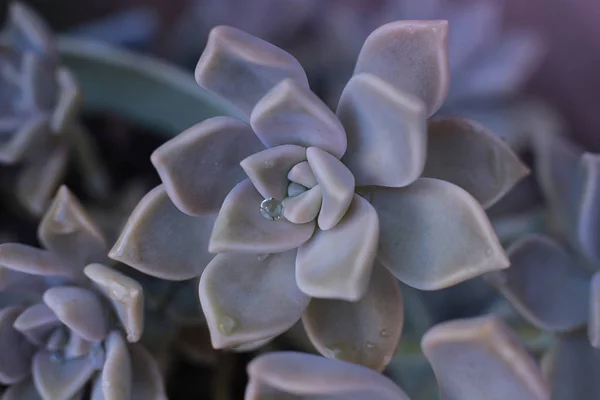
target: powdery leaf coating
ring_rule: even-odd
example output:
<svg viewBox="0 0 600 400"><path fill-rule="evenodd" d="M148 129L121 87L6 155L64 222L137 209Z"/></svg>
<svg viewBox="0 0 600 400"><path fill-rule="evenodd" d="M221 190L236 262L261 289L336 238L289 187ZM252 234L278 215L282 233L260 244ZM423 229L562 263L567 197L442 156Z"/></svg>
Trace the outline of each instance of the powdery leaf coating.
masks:
<svg viewBox="0 0 600 400"><path fill-rule="evenodd" d="M62 324L56 315L48 306L43 303L39 303L31 306L24 310L16 319L13 324L14 328L21 333L32 343L36 345L41 346L52 330Z"/></svg>
<svg viewBox="0 0 600 400"><path fill-rule="evenodd" d="M287 330L299 320L310 299L297 286L294 275L294 263L296 251L266 255L249 254L219 254L209 265L201 277L199 287L200 300L210 331L213 347L217 349L242 345L275 336Z"/></svg>
<svg viewBox="0 0 600 400"><path fill-rule="evenodd" d="M433 115L443 103L447 94L449 86L449 68L447 38L448 34L448 21L397 21L383 25L371 33L365 42L358 57L354 73L371 73L391 84L398 90L415 96L425 103L427 117Z"/></svg>
<svg viewBox="0 0 600 400"><path fill-rule="evenodd" d="M315 226L314 221L304 224L294 224L283 219L273 221L265 218L260 211L260 204L264 200L249 180L245 180L236 186L226 198L215 222L209 245L209 251L213 253L251 253L262 254L282 252L294 249L305 242L312 236Z"/></svg>
<svg viewBox="0 0 600 400"><path fill-rule="evenodd" d="M266 146L271 147L292 144L307 147L317 147L328 152L338 158L342 157L346 150L346 136L342 125L336 116L310 89L297 83L292 79L287 79L282 81L273 88L256 104L251 116L251 124L256 134Z"/></svg>
<svg viewBox="0 0 600 400"><path fill-rule="evenodd" d="M505 195L517 182L528 174L528 170L507 145L482 126L472 121L460 118L438 118L429 123L428 130L427 161L423 172L423 176L435 178L450 182L464 189L480 202L484 208L488 208Z"/></svg>
<svg viewBox="0 0 600 400"><path fill-rule="evenodd" d="M298 193L293 196L285 198L283 202L284 216L287 220L295 224L303 224L314 220L318 215L320 211L322 203L322 192L320 186L316 186L311 189Z"/></svg>
<svg viewBox="0 0 600 400"><path fill-rule="evenodd" d="M272 198L282 201L286 196L287 190L289 183L287 176L291 169L296 165L306 160L306 148L300 146L289 144L285 144L280 146L270 148L251 155L240 162L242 168L256 189L263 198Z"/></svg>
<svg viewBox="0 0 600 400"><path fill-rule="evenodd" d="M159 175L171 200L184 213L195 216L217 212L229 191L246 177L239 163L248 156L262 150L264 146L245 122L229 117L215 117L203 121L184 131L155 150L151 156L151 160Z"/></svg>
<svg viewBox="0 0 600 400"><path fill-rule="evenodd" d="M357 301L364 295L367 290L374 261L376 256L379 236L379 222L377 213L368 201L355 194L353 200L343 218L334 228L326 231L317 229L310 240L299 247L296 262L296 281L300 289L308 295L313 297Z"/></svg>
<svg viewBox="0 0 600 400"><path fill-rule="evenodd" d="M588 328L588 334L591 345L596 348L600 348L600 272L596 272L592 277L590 285L589 315Z"/></svg>
<svg viewBox="0 0 600 400"><path fill-rule="evenodd" d="M600 385L598 379L598 371L600 367L600 350L591 347L585 334L580 332L559 336L555 344L543 360L544 374L551 386L552 400L595 400L600 398Z"/></svg>
<svg viewBox="0 0 600 400"><path fill-rule="evenodd" d="M48 289L44 294L43 299L46 304L57 316L61 321L64 324L86 340L97 341L105 339L108 334L108 319L100 299L94 292L83 288L71 286L61 286Z"/></svg>
<svg viewBox="0 0 600 400"><path fill-rule="evenodd" d="M436 325L425 334L422 340L422 349L433 368L440 388L441 398L445 400L479 400L483 399L494 400L549 400L550 394L548 386L535 362L520 344L515 334L498 317L481 317L470 319L450 321Z"/></svg>
<svg viewBox="0 0 600 400"><path fill-rule="evenodd" d="M144 347L138 344L129 344L129 350L131 359L132 379L131 399L158 400L167 400L163 379L158 363Z"/></svg>
<svg viewBox="0 0 600 400"><path fill-rule="evenodd" d="M199 85L223 98L231 103L248 118L257 102L273 87L286 78L292 79L298 84L304 87L308 87L308 80L302 67L295 58L283 50L269 43L235 28L224 26L219 26L212 29L209 35L206 47L197 65L195 72L195 78Z"/></svg>
<svg viewBox="0 0 600 400"><path fill-rule="evenodd" d="M578 264L576 259L569 254L566 250L553 240L543 236L532 235L524 237L509 247L508 253L511 264L510 268L490 274L488 278L520 313L524 317L531 323L543 330L558 332L570 331L583 326L586 322L588 317L588 304L590 273Z"/></svg>
<svg viewBox="0 0 600 400"><path fill-rule="evenodd" d="M353 175L348 168L332 155L325 151L316 147L309 147L306 151L307 160L321 189L323 199L321 209L317 220L319 228L324 231L328 230L336 226L344 216L353 199L354 194L355 182Z"/></svg>
<svg viewBox="0 0 600 400"><path fill-rule="evenodd" d="M92 264L85 267L84 272L87 277L98 286L100 290L111 302L127 335L128 342L136 342L141 338L144 327L144 299L142 286L135 280L113 269L100 264Z"/></svg>
<svg viewBox="0 0 600 400"><path fill-rule="evenodd" d="M295 165L288 174L287 178L292 182L290 185L295 183L304 187L310 189L317 185L318 183L310 166L308 162L304 161ZM288 192L289 195L289 189Z"/></svg>
<svg viewBox="0 0 600 400"><path fill-rule="evenodd" d="M14 322L22 311L21 307L8 307L0 310L0 384L9 385L18 382L27 376L30 371L30 362L33 352L33 348L21 334L13 326Z"/></svg>
<svg viewBox="0 0 600 400"><path fill-rule="evenodd" d="M580 165L580 173L581 189L578 200L578 213L576 221L576 236L582 252L591 260L596 262L600 260L600 158L600 154L585 153L581 158Z"/></svg>
<svg viewBox="0 0 600 400"><path fill-rule="evenodd" d="M257 357L249 364L247 368L250 379L246 389L245 400L265 400L273 398L314 399L332 400L336 399L353 400L409 400L407 395L389 379L370 369L354 364L313 355L291 352L276 352Z"/></svg>
<svg viewBox="0 0 600 400"><path fill-rule="evenodd" d="M182 212L171 202L164 186L160 185L148 193L139 203L131 215L118 240L110 251L109 257L129 265L146 274L163 279L174 280L186 280L200 275L213 256L208 251L207 246L213 226L216 215L210 214L192 218Z"/></svg>
<svg viewBox="0 0 600 400"><path fill-rule="evenodd" d="M81 274L72 265L68 264L51 252L26 245L18 243L4 243L0 245L0 265L11 270L33 275L48 276L75 277Z"/></svg>
<svg viewBox="0 0 600 400"><path fill-rule="evenodd" d="M127 345L121 334L117 331L113 331L109 335L105 343L106 351L106 359L102 371L100 385L103 398L113 400L131 400L131 384L132 370L131 361Z"/></svg>
<svg viewBox="0 0 600 400"><path fill-rule="evenodd" d="M304 327L312 343L320 353L327 357L358 364L380 371L390 362L400 339L404 320L403 301L397 280L382 266L375 264L368 290L362 298L356 302L313 298L302 317Z"/></svg>
<svg viewBox="0 0 600 400"><path fill-rule="evenodd" d="M353 77L346 86L340 98L337 113L347 133L348 149L342 161L353 173L357 186L374 185L394 187L406 186L419 177L425 164L427 138L425 107L420 100L404 92L396 90L391 84L371 74L362 73Z"/></svg>
<svg viewBox="0 0 600 400"><path fill-rule="evenodd" d="M72 359L61 362L54 361L50 353L41 349L33 358L32 371L33 379L38 392L44 400L63 399L68 399L77 394L92 376L95 370L96 366L95 354L91 353L85 357Z"/></svg>
<svg viewBox="0 0 600 400"><path fill-rule="evenodd" d="M75 269L79 269L78 273L82 274L82 267L91 262L106 259L107 246L106 241L101 231L92 220L79 202L65 186L61 186L38 227L38 237L44 247L58 256Z"/></svg>
<svg viewBox="0 0 600 400"><path fill-rule="evenodd" d="M480 204L464 190L451 183L431 178L421 178L405 188L370 188L372 204L378 212L380 224L379 259L397 278L408 285L423 290L436 290L456 284L484 273L508 267L509 263L485 213Z"/></svg>

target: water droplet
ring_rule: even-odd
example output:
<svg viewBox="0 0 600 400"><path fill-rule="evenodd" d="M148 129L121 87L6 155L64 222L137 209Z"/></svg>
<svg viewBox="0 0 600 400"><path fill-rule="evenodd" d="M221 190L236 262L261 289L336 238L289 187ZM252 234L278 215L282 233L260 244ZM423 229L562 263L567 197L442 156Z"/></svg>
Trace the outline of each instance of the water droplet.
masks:
<svg viewBox="0 0 600 400"><path fill-rule="evenodd" d="M391 336L391 332L388 330L384 329L380 331L380 336L384 338L390 337Z"/></svg>
<svg viewBox="0 0 600 400"><path fill-rule="evenodd" d="M261 202L260 207L261 214L267 219L272 220L276 220L280 219L283 213L283 203L277 199L271 198L267 198Z"/></svg>
<svg viewBox="0 0 600 400"><path fill-rule="evenodd" d="M267 259L269 255L270 254L261 254L260 256L259 254L257 258L259 262L261 262Z"/></svg>
<svg viewBox="0 0 600 400"><path fill-rule="evenodd" d="M222 333L226 335L230 335L233 331L236 325L236 321L232 318L226 315L221 315L218 320L218 330Z"/></svg>
<svg viewBox="0 0 600 400"><path fill-rule="evenodd" d="M368 341L365 343L365 347L368 349L372 349L376 348L376 344L369 341Z"/></svg>

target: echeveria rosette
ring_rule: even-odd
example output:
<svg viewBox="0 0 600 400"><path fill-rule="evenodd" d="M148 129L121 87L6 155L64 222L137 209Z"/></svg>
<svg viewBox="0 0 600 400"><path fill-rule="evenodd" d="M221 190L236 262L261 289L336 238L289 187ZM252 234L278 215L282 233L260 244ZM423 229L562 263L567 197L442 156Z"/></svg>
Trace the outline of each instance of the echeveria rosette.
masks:
<svg viewBox="0 0 600 400"><path fill-rule="evenodd" d="M0 165L19 165L16 187L11 189L26 209L33 214L41 215L58 186L64 174L68 157L68 140L65 133L73 126L81 101L81 96L75 78L69 70L60 64L55 41L49 28L37 14L21 3L13 3L9 9L8 19L0 35L0 159Z"/></svg>
<svg viewBox="0 0 600 400"><path fill-rule="evenodd" d="M358 59L354 75L345 88L335 114L311 92L303 69L291 55L264 41L230 27L214 28L195 72L200 85L230 102L247 120L219 116L202 122L158 148L151 158L164 183L142 199L109 256L151 275L166 279L185 280L202 274L199 293L215 348L259 345L290 328L301 317L314 346L324 354L381 369L388 363L400 337L402 325L401 295L390 273L409 285L426 290L441 289L486 272L506 267L508 262L484 212L527 172L509 148L482 127L470 121L453 118L426 121L442 104L448 88L447 23L443 21L400 21L383 26L369 36Z"/></svg>
<svg viewBox="0 0 600 400"><path fill-rule="evenodd" d="M45 249L40 249L17 243L0 244L0 297L2 301L0 313L0 383L9 386L3 394L3 399L10 400L17 399L68 400L81 398L89 382L93 382L93 399L150 399L161 400L166 398L157 362L139 343L143 329L143 292L139 283L115 269L105 265L108 248L102 233L66 187L62 187L44 216L38 230L38 236Z"/></svg>
<svg viewBox="0 0 600 400"><path fill-rule="evenodd" d="M449 321L432 327L423 337L422 348L436 375L441 398L451 400L509 399L528 400L550 400L548 385L536 363L522 346L515 334L497 317L481 317L470 319ZM367 368L342 361L327 359L318 356L291 352L275 352L259 356L248 365L249 382L246 388L245 400L263 400L281 398L334 400L338 399L409 400L408 395L391 380Z"/></svg>
<svg viewBox="0 0 600 400"><path fill-rule="evenodd" d="M551 348L544 360L545 371L552 383L553 400L565 400L574 398L595 400L600 394L595 372L600 366L600 275L598 271L600 264L600 220L600 155L585 152L556 132L545 132L534 138L533 144L536 178L544 196L548 223L545 233L524 236L509 247L508 254L512 264L510 268L492 273L487 277L526 320L540 330L557 334L556 344Z"/></svg>

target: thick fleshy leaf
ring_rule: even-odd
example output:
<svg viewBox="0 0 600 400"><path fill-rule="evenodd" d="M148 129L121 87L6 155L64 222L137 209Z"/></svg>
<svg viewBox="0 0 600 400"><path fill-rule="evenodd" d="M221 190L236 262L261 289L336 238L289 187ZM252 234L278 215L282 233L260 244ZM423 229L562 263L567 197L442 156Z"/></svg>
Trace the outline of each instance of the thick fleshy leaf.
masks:
<svg viewBox="0 0 600 400"><path fill-rule="evenodd" d="M442 323L430 329L422 339L423 352L433 367L441 393L441 398L451 400L479 400L483 399L496 400L549 400L550 394L548 386L535 362L521 345L516 335L498 317L481 317L472 319L458 320Z"/></svg>
<svg viewBox="0 0 600 400"><path fill-rule="evenodd" d="M349 81L340 98L337 113L347 133L348 148L342 162L353 172L357 186L374 185L396 187L406 186L415 180L421 173L425 164L427 136L426 131L426 116L423 103L415 97L395 89L388 83L371 74L361 74L355 76Z"/></svg>
<svg viewBox="0 0 600 400"><path fill-rule="evenodd" d="M95 293L89 290L83 288L71 286L61 286L48 289L44 294L44 301L48 306L64 324L86 340L95 341L102 340L108 335L108 316L101 301Z"/></svg>
<svg viewBox="0 0 600 400"><path fill-rule="evenodd" d="M50 199L54 194L56 189L63 179L66 169L68 158L68 146L59 139L54 143L38 155L20 171L16 188L16 196L25 208L34 215L40 215L45 211Z"/></svg>
<svg viewBox="0 0 600 400"><path fill-rule="evenodd" d="M42 56L53 58L57 56L56 42L50 29L44 21L31 8L20 2L15 2L10 5L9 12L9 17L6 26L2 32L1 39L5 44L12 46L24 52L32 51Z"/></svg>
<svg viewBox="0 0 600 400"><path fill-rule="evenodd" d="M199 290L201 304L210 330L213 347L218 348L232 347L276 336L287 330L299 320L310 299L298 288L294 275L294 265L296 250L282 253L257 255L227 254L218 254L207 268L200 279Z"/></svg>
<svg viewBox="0 0 600 400"><path fill-rule="evenodd" d="M12 270L34 275L49 276L74 277L79 275L80 271L76 270L72 265L66 262L53 253L23 244L17 243L5 243L0 245L0 265Z"/></svg>
<svg viewBox="0 0 600 400"><path fill-rule="evenodd" d="M528 174L528 170L507 145L482 126L475 122L460 118L438 118L428 124L427 161L422 175L451 182L467 191L487 209L503 196L521 179Z"/></svg>
<svg viewBox="0 0 600 400"><path fill-rule="evenodd" d="M23 159L28 149L45 134L47 134L49 120L47 115L40 114L36 114L24 123L19 124L18 131L13 134L11 138L7 141L3 138L2 144L0 147L0 164L13 164Z"/></svg>
<svg viewBox="0 0 600 400"><path fill-rule="evenodd" d="M167 400L163 379L158 363L146 349L139 344L129 344L129 350L131 359L132 377L131 399L158 400Z"/></svg>
<svg viewBox="0 0 600 400"><path fill-rule="evenodd" d="M357 301L364 295L368 287L373 265L377 252L379 233L379 223L377 212L367 200L355 194L353 200L343 219L334 228L327 231L317 230L309 241L299 247L296 263L296 280L301 290L311 297L337 299L352 301Z"/></svg>
<svg viewBox="0 0 600 400"><path fill-rule="evenodd" d="M84 266L92 262L100 262L106 259L107 245L102 233L79 202L67 188L63 185L58 191L56 196L43 217L38 229L38 236L42 245L68 263L81 274Z"/></svg>
<svg viewBox="0 0 600 400"><path fill-rule="evenodd" d="M382 265L375 265L368 290L364 296L357 302L313 298L303 315L302 320L307 333L311 341L320 353L327 357L363 365L381 372L391 360L401 336L404 318L403 309L403 301L397 281Z"/></svg>
<svg viewBox="0 0 600 400"><path fill-rule="evenodd" d="M335 114L308 88L304 85L300 85L292 79L287 79L282 81L273 88L257 103L251 114L251 124L256 134L266 146L271 147L292 144L307 147L317 147L330 153L340 159L346 150L346 136L343 128Z"/></svg>
<svg viewBox="0 0 600 400"><path fill-rule="evenodd" d="M301 185L294 182L291 182L288 186L287 193L288 197L292 197L297 196L307 191L306 187ZM284 211L285 213L285 208Z"/></svg>
<svg viewBox="0 0 600 400"><path fill-rule="evenodd" d="M287 220L296 224L300 224L307 223L314 220L318 215L321 208L322 200L321 186L316 186L311 189L298 194L295 196L286 198L283 202L284 216Z"/></svg>
<svg viewBox="0 0 600 400"><path fill-rule="evenodd" d="M91 377L98 366L98 361L95 354L91 353L85 357L66 360L57 360L48 351L41 351L34 355L32 369L33 379L38 392L44 400L64 399L68 399L77 394L84 386Z"/></svg>
<svg viewBox="0 0 600 400"><path fill-rule="evenodd" d="M282 201L286 196L289 182L287 176L292 167L306 160L306 148L295 145L282 145L267 149L252 155L242 160L240 164L254 186L263 198L273 198Z"/></svg>
<svg viewBox="0 0 600 400"><path fill-rule="evenodd" d="M127 335L128 342L137 342L141 337L144 326L144 299L142 286L135 280L113 269L100 264L91 264L86 267L84 271L85 275L99 287L102 292L111 302Z"/></svg>
<svg viewBox="0 0 600 400"><path fill-rule="evenodd" d="M328 230L334 227L343 217L351 203L354 195L355 181L353 176L346 166L333 156L325 151L315 147L311 147L307 149L306 153L309 164L321 189L323 198L321 209L318 219L319 228L323 230Z"/></svg>
<svg viewBox="0 0 600 400"><path fill-rule="evenodd" d="M163 279L172 280L186 280L200 275L213 256L208 251L208 243L216 215L210 214L197 217L192 217L182 212L171 202L165 188L161 185L149 192L140 202L131 215L118 240L110 251L109 257L126 264L146 274Z"/></svg>
<svg viewBox="0 0 600 400"><path fill-rule="evenodd" d="M27 376L30 371L30 361L34 349L27 341L24 336L13 327L14 322L22 311L21 307L9 307L0 311L0 383L7 385L18 382Z"/></svg>
<svg viewBox="0 0 600 400"><path fill-rule="evenodd" d="M195 216L218 212L227 194L234 186L245 178L245 174L239 164L244 158L265 148L247 123L231 117L214 117L201 122L184 131L155 150L151 156L151 161L158 172L173 203L184 213Z"/></svg>
<svg viewBox="0 0 600 400"><path fill-rule="evenodd" d="M600 348L600 272L596 272L591 279L590 288L590 292L589 309L590 309L588 325L588 334L590 342L593 347Z"/></svg>
<svg viewBox="0 0 600 400"><path fill-rule="evenodd" d="M288 174L288 179L292 182L303 186L309 189L317 185L317 181L308 162L304 161L296 165L292 168Z"/></svg>
<svg viewBox="0 0 600 400"><path fill-rule="evenodd" d="M371 202L378 212L381 230L379 242L379 259L398 279L409 285L422 290L434 290L451 286L484 273L508 267L509 263L485 213L478 202L465 191L452 183L430 178L421 178L405 188L373 188L371 194Z"/></svg>
<svg viewBox="0 0 600 400"><path fill-rule="evenodd" d="M197 65L195 72L196 81L204 88L218 95L231 103L249 118L253 108L260 99L273 87L283 79L290 78L300 85L308 88L307 76L298 61L288 53L269 43L235 28L224 26L219 26L212 29L209 35L206 47Z"/></svg>
<svg viewBox="0 0 600 400"><path fill-rule="evenodd" d="M250 380L246 388L245 400L265 400L273 398L313 399L376 400L409 400L408 395L388 378L370 369L354 364L313 355L291 352L277 352L262 355L254 359L247 367Z"/></svg>
<svg viewBox="0 0 600 400"><path fill-rule="evenodd" d="M130 357L126 342L118 331L112 331L109 335L105 343L106 349L106 359L102 370L101 381L102 394L105 399L116 400L131 400L131 385L132 369Z"/></svg>
<svg viewBox="0 0 600 400"><path fill-rule="evenodd" d="M2 400L43 400L41 396L39 395L35 386L31 378L28 378L10 386L3 392L2 396Z"/></svg>
<svg viewBox="0 0 600 400"><path fill-rule="evenodd" d="M532 136L533 147L535 158L535 170L537 180L550 210L550 216L560 233L570 240L577 237L575 233L576 216L578 208L579 187L581 183L577 180L582 176L577 174L580 164L581 150L563 137L554 132L540 132ZM577 249L577 243L570 243Z"/></svg>
<svg viewBox="0 0 600 400"><path fill-rule="evenodd" d="M589 289L590 273L578 264L576 260L560 245L548 237L538 236L527 236L513 244L508 250L511 266L505 270L491 273L487 277L522 315L530 322L540 329L557 332L569 331L581 327L586 323L588 316Z"/></svg>
<svg viewBox="0 0 600 400"><path fill-rule="evenodd" d="M591 347L588 339L582 331L574 334L561 335L544 359L544 373L551 386L552 400L595 400L600 398L600 382L598 378L598 370L600 370L600 350Z"/></svg>
<svg viewBox="0 0 600 400"><path fill-rule="evenodd" d="M98 356L102 354L101 344L98 342L92 342L85 339L76 333L70 330L68 341L65 346L61 349L57 349L55 355L57 357L62 357L65 359L70 359L74 358L83 357L93 351L98 352Z"/></svg>
<svg viewBox="0 0 600 400"><path fill-rule="evenodd" d="M306 224L294 224L284 219L274 220L267 219L262 215L260 206L263 199L249 180L245 180L236 186L226 198L215 222L208 249L213 253L235 252L240 253L274 253L287 251L296 248L307 241L313 234L315 226L314 221Z"/></svg>
<svg viewBox="0 0 600 400"><path fill-rule="evenodd" d="M20 293L26 292L33 293L42 293L46 287L46 283L43 276L33 275L26 273L6 268L1 263L1 258L0 260L0 292L11 293L19 292Z"/></svg>
<svg viewBox="0 0 600 400"><path fill-rule="evenodd" d="M58 97L51 118L50 125L53 133L58 134L64 133L74 122L76 118L83 99L83 95L79 88L75 76L66 68L60 68L56 73L56 81L58 84Z"/></svg>
<svg viewBox="0 0 600 400"><path fill-rule="evenodd" d="M427 117L434 114L443 103L449 88L449 67L447 43L448 29L448 21L396 21L382 26L371 33L365 42L358 58L355 69L355 74L366 73L374 74L392 85L398 90L415 96L425 103Z"/></svg>
<svg viewBox="0 0 600 400"><path fill-rule="evenodd" d="M580 172L581 190L578 199L578 213L576 223L576 228L577 240L579 247L590 261L597 262L600 260L600 154L585 153L581 158L580 165Z"/></svg>
<svg viewBox="0 0 600 400"><path fill-rule="evenodd" d="M33 305L23 311L14 322L13 326L18 331L22 333L30 342L39 346L43 344L52 330L61 324L61 322L50 308L42 302L37 304Z"/></svg>

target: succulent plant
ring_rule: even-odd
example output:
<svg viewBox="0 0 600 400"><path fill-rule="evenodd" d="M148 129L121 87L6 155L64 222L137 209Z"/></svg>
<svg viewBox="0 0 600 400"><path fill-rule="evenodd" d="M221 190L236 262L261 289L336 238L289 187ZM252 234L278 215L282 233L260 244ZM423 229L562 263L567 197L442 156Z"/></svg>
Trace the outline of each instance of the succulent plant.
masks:
<svg viewBox="0 0 600 400"><path fill-rule="evenodd" d="M509 399L528 400L548 400L550 396L547 382L535 362L522 347L514 333L497 317L480 317L471 319L449 321L432 327L422 339L423 350L435 370L441 398L451 400ZM341 399L409 400L407 394L392 381L367 368L353 364L312 355L291 352L261 354L248 365L249 382L246 391L245 400L261 400L290 398L299 399L317 398L322 399Z"/></svg>
<svg viewBox="0 0 600 400"><path fill-rule="evenodd" d="M402 301L394 276L412 287L427 290L442 288L509 265L484 212L528 172L507 146L478 124L453 117L426 121L442 104L448 87L447 28L446 21L398 21L379 28L368 37L335 114L310 91L304 71L291 55L260 39L228 26L214 28L195 72L199 85L230 102L246 120L218 116L197 124L157 149L151 158L163 182L139 203L109 256L149 275L164 279L185 280L200 276L199 294L214 348L252 349L292 327L301 318L315 347L327 356L360 363L379 370L388 363L399 340L402 327Z"/></svg>
<svg viewBox="0 0 600 400"><path fill-rule="evenodd" d="M600 254L598 250L598 190L600 171L600 155L585 152L560 135L547 133L535 137L533 148L536 159L535 166L536 178L544 195L548 221L545 232L522 237L507 249L512 266L504 271L496 271L486 277L528 322L539 329L557 335L556 344L552 347L544 360L545 372L552 383L553 399L596 399L600 394L600 387L595 382L594 372L600 365L600 329L598 309L600 288L600 276L597 271L600 265Z"/></svg>
<svg viewBox="0 0 600 400"><path fill-rule="evenodd" d="M143 332L143 292L139 283L117 270L106 265L107 244L101 232L69 190L62 186L39 225L38 236L45 250L17 243L0 244L0 296L3 300L0 315L0 383L9 385L2 399L26 399L65 400L81 398L88 382L92 383L92 399L165 399L162 377L152 356L138 342Z"/></svg>
<svg viewBox="0 0 600 400"><path fill-rule="evenodd" d="M90 173L88 183L97 193L103 190L105 182L101 172L95 162L94 153L89 147L85 135L77 121L77 115L81 101L81 96L75 79L71 72L61 64L56 43L51 32L42 19L22 3L13 3L10 7L8 20L0 36L0 80L2 89L0 107L0 165L17 167L16 183L10 189L25 208L34 215L41 215L62 180L69 156L69 148L76 148L76 154L86 153L79 158L85 171Z"/></svg>

